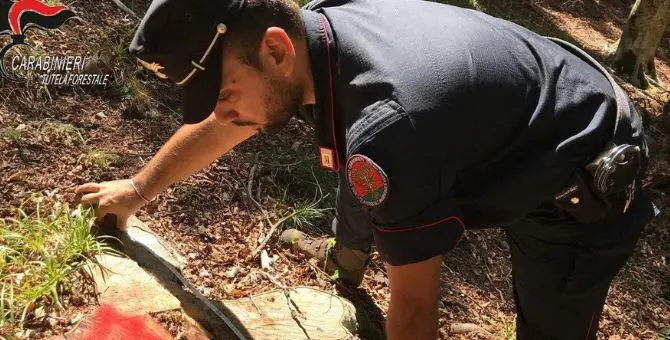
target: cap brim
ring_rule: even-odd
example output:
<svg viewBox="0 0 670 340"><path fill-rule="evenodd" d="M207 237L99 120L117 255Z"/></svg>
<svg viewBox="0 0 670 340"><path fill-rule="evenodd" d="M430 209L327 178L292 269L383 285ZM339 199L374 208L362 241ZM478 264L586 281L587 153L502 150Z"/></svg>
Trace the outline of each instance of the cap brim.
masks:
<svg viewBox="0 0 670 340"><path fill-rule="evenodd" d="M206 69L203 71L198 71L191 81L184 86L184 100L183 119L185 124L195 124L201 122L211 115L216 105L220 89L220 85L222 73L222 45L219 41L214 48L203 65Z"/></svg>

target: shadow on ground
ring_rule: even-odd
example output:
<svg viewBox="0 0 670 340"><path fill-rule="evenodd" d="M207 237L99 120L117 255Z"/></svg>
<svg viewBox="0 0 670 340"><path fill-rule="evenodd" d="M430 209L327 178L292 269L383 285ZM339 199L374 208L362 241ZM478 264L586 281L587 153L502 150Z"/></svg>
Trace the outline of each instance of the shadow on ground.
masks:
<svg viewBox="0 0 670 340"><path fill-rule="evenodd" d="M356 316L359 326L359 332L358 336L362 339L385 339L385 319L382 312L368 293L364 289L354 288L345 284L337 284L337 290L340 295L353 303L356 308Z"/></svg>

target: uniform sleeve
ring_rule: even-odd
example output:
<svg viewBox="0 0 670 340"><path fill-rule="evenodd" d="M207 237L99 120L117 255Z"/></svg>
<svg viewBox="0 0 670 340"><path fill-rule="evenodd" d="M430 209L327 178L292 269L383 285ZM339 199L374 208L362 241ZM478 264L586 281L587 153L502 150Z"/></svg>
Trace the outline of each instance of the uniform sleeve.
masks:
<svg viewBox="0 0 670 340"><path fill-rule="evenodd" d="M374 133L357 137L361 142L354 142L346 164L346 181L352 194L368 211L371 217L375 243L384 261L394 265L400 265L418 262L447 252L454 248L464 233L465 227L452 190L454 167L439 154L444 149L431 145L426 145L426 139L422 138L406 115L387 126L378 126Z"/></svg>

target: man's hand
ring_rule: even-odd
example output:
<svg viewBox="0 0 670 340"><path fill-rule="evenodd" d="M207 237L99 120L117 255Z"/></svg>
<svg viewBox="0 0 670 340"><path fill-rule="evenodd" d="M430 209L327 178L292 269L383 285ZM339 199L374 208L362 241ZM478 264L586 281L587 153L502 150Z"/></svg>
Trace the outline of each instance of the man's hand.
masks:
<svg viewBox="0 0 670 340"><path fill-rule="evenodd" d="M220 117L213 113L201 123L182 126L167 142L133 179L144 198L151 199L159 194L165 188L201 170L234 147L258 132L252 127L235 125L230 122L232 118ZM121 230L125 230L128 217L136 212L146 203L135 191L129 179L123 180L99 183L87 183L76 189L77 193L85 194L82 198L82 204L97 205L96 213L99 220L107 214L113 214L117 216L117 225Z"/></svg>
<svg viewBox="0 0 670 340"><path fill-rule="evenodd" d="M438 322L438 302L440 287L440 272L441 256L437 256L421 262L399 266L386 265L391 293L391 300L387 320L387 334L389 340L412 339L436 339Z"/></svg>
<svg viewBox="0 0 670 340"><path fill-rule="evenodd" d="M78 194L82 194L80 202L85 205L90 205L96 207L96 215L98 220L102 220L107 214L112 214L116 215L117 227L121 230L127 230L127 219L143 206L145 202L135 191L129 179L98 183L87 183L80 186L74 191Z"/></svg>

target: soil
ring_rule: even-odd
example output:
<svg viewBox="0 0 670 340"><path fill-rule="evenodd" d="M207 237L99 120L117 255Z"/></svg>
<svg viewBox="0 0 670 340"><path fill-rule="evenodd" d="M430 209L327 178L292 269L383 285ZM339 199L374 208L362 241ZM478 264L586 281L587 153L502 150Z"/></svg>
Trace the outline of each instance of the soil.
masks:
<svg viewBox="0 0 670 340"><path fill-rule="evenodd" d="M74 201L73 189L82 183L128 178L138 171L180 125L179 93L166 82L157 79L136 65L124 52L137 22L110 2L65 1L81 18L51 32L31 31L29 39L41 42L42 48L50 54L102 55L108 64L101 71L112 74L114 81L106 88L62 87L0 81L0 123L2 127L21 127L21 139L0 138L0 217L10 216L17 205L32 192L54 192L67 201ZM289 204L312 198L315 186L295 179L296 171L313 170L327 199L317 203L320 208L333 208L334 176L318 168L312 129L295 121L277 136L253 138L197 174L162 193L157 200L141 210L138 217L174 245L189 260L184 274L211 300L232 299L276 289L276 284L251 269L260 267L260 260L249 255L268 234L269 224L248 193L268 211L273 222L288 211ZM653 156L650 175L645 182L663 212L646 230L633 256L612 285L601 323L599 339L657 339L662 332L670 333L670 271L667 263L670 252L670 115L662 113L662 106L670 97L666 90L642 91L624 85L645 118ZM511 263L502 230L468 231L457 248L445 258L440 313L441 339L488 338L476 333L449 334L450 324L475 323L495 336L508 338L513 335L514 307L511 289ZM504 14L521 23L534 22L551 31L566 33L605 63L632 5L632 1L613 1L547 0L533 4L520 1L478 1L486 10ZM338 293L352 300L366 317L381 330L388 305L389 287L382 262L375 255L360 290L333 284L319 269L301 257L279 249L274 242L280 231L291 225L282 225L265 248L274 260L270 274L285 286L306 285ZM670 87L670 30L664 38L657 54L657 67L660 81ZM330 235L329 224L332 214L330 210L302 228L313 235ZM180 331L175 314L166 313L156 316L176 337ZM43 127L54 122L70 124L82 135L53 132ZM81 314L96 306L86 298L85 307L67 303L66 315ZM149 0L132 0L126 4L140 15L148 8ZM91 160L92 150L108 153L108 163ZM54 332L38 328L30 336L37 339ZM63 332L72 327L63 321L56 331ZM373 331L362 338L378 338L380 334ZM301 170L285 165L300 162Z"/></svg>

